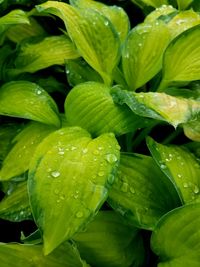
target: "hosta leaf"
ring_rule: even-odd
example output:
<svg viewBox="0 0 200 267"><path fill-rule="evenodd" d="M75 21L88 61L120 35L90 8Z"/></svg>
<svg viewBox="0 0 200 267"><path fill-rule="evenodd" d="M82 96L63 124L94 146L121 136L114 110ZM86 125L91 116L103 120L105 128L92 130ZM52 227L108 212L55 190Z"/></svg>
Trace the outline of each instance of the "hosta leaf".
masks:
<svg viewBox="0 0 200 267"><path fill-rule="evenodd" d="M43 249L42 245L25 245L14 243L0 243L0 249L1 267L20 267L22 266L27 267L34 266L47 267L45 266L54 267L89 267L85 262L81 260L79 253L75 245L71 245L70 243L66 243L57 248L54 252L47 256L44 256L42 249Z"/></svg>
<svg viewBox="0 0 200 267"><path fill-rule="evenodd" d="M188 6L194 1L192 0L177 0L178 7L180 10L184 10L184 9L188 8Z"/></svg>
<svg viewBox="0 0 200 267"><path fill-rule="evenodd" d="M168 177L172 181L183 203L187 203L193 201L200 201L200 165L194 155L187 150L179 146L172 145L168 146L160 144L149 138L147 143L151 153L157 163L161 169Z"/></svg>
<svg viewBox="0 0 200 267"><path fill-rule="evenodd" d="M98 135L105 132L112 132L119 135L129 132L137 128L146 126L148 122L144 120L142 122L139 117L135 115L125 106L121 106L114 103L111 95L110 94L111 88L103 84L94 82L89 82L78 85L71 90L68 95L65 101L65 112L67 119L71 125L77 125L84 128L88 130L91 134Z"/></svg>
<svg viewBox="0 0 200 267"><path fill-rule="evenodd" d="M128 33L129 29L129 19L127 15L124 10L120 7L116 6L109 6L99 2L91 0L70 0L71 4L79 8L89 8L99 12L110 20L113 25L118 33L120 38L121 42L124 42Z"/></svg>
<svg viewBox="0 0 200 267"><path fill-rule="evenodd" d="M175 82L187 82L200 79L200 25L191 28L185 31L176 37L169 45L166 50L164 54L163 63L163 77L160 85L158 90L163 91L170 83Z"/></svg>
<svg viewBox="0 0 200 267"><path fill-rule="evenodd" d="M114 170L119 157L119 147L113 134L104 134L93 140L91 138L88 132L78 127L67 127L50 134L38 147L31 162L28 185L31 204L35 220L43 234L45 255L49 253L65 240L70 239L81 227L85 226L88 222L95 214L108 196L108 190L114 180ZM44 193L44 186L46 189Z"/></svg>
<svg viewBox="0 0 200 267"><path fill-rule="evenodd" d="M79 55L74 46L69 38L64 35L59 36L55 36L47 37L40 41L35 43L34 39L31 41L23 42L19 49L19 53L16 58L14 63L16 68L9 70L9 74L14 76L24 72L28 72L32 73L56 64L59 65L64 65L66 59L73 59L79 57ZM48 46L51 49L47 49Z"/></svg>
<svg viewBox="0 0 200 267"><path fill-rule="evenodd" d="M11 221L17 222L32 218L29 202L27 190L27 182L21 182L23 183L18 183L16 188L8 195L3 198L0 203L0 218Z"/></svg>
<svg viewBox="0 0 200 267"><path fill-rule="evenodd" d="M68 81L71 86L74 86L80 83L86 82L89 81L103 82L101 76L84 61L82 59L79 59L75 60L67 60L66 63L66 72Z"/></svg>
<svg viewBox="0 0 200 267"><path fill-rule="evenodd" d="M156 93L152 92L144 93L136 93L123 90L117 88L114 90L112 90L112 94L116 103L124 104L123 103L127 104L132 111L138 115L151 118L165 121L171 124L176 127L180 124L187 123L194 120L198 118L200 111L200 101L196 101L192 99L171 96L167 94L163 93Z"/></svg>
<svg viewBox="0 0 200 267"><path fill-rule="evenodd" d="M198 267L200 260L199 248L200 244L200 203L196 204L192 204L181 207L174 210L165 215L159 222L152 236L151 241L151 246L153 251L159 256L160 262L157 267L185 267L189 266L194 267Z"/></svg>
<svg viewBox="0 0 200 267"><path fill-rule="evenodd" d="M141 237L136 229L132 228L125 223L121 217L112 211L100 211L92 222L88 226L86 230L77 234L73 238L76 242L81 255L84 259L93 266L100 267L119 267L138 266L142 266L144 259L144 250L142 241ZM105 247L109 248L105 253Z"/></svg>
<svg viewBox="0 0 200 267"><path fill-rule="evenodd" d="M162 58L164 51L168 44L170 40L170 34L169 30L167 26L164 22L160 21L149 23L145 23L141 24L134 28L129 34L122 53L122 62L123 70L126 81L129 86L130 90L135 90L143 85L147 82L160 71L162 64Z"/></svg>
<svg viewBox="0 0 200 267"><path fill-rule="evenodd" d="M164 16L170 15L176 13L174 12L178 12L173 6L169 5L162 5L161 7L157 8L153 11L151 12L146 16L144 21L147 23L151 23L157 20L157 19L161 19Z"/></svg>
<svg viewBox="0 0 200 267"><path fill-rule="evenodd" d="M38 121L47 124L58 126L60 126L60 121L58 115L58 109L56 104L52 98L39 86L37 84L26 81L16 81L14 82L10 82L3 85L0 89L0 115L4 115L29 119Z"/></svg>
<svg viewBox="0 0 200 267"><path fill-rule="evenodd" d="M29 24L20 24L10 27L6 33L6 37L10 40L16 43L19 43L24 39L35 36L42 36L47 35L47 34L40 24L33 18L31 17L29 17Z"/></svg>
<svg viewBox="0 0 200 267"><path fill-rule="evenodd" d="M112 74L113 70L118 62L119 56L119 52L120 42L119 37L117 33L108 19L104 16L99 13L90 9L82 9L80 10L69 5L65 3L61 3L56 1L49 1L41 5L37 6L37 11L44 12L56 15L61 18L64 22L70 37L72 39L81 55L102 77L106 84L112 84Z"/></svg>
<svg viewBox="0 0 200 267"><path fill-rule="evenodd" d="M0 171L0 180L3 181L8 180L27 171L28 170L30 161L34 153L34 152L38 145L47 135L56 130L56 128L54 127L43 124L36 122L30 122L12 141L13 146L4 160L2 164L2 167Z"/></svg>
<svg viewBox="0 0 200 267"><path fill-rule="evenodd" d="M180 203L179 198L172 184L156 165L154 161L151 157L137 154L121 154L119 169L117 173L117 177L109 194L108 202L111 206L128 220L132 224L138 227L146 229L153 229L160 218L167 212L181 204Z"/></svg>

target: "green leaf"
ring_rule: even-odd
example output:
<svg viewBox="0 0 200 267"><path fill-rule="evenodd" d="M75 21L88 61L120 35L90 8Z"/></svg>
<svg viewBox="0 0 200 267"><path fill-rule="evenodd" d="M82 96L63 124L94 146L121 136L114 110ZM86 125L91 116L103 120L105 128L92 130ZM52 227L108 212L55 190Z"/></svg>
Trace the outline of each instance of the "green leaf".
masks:
<svg viewBox="0 0 200 267"><path fill-rule="evenodd" d="M1 267L22 267L20 266L28 267L32 266L47 267L45 266L54 267L89 267L85 262L81 260L79 253L75 245L68 243L63 244L58 248L51 254L44 257L42 249L43 249L42 245L25 245L14 243L10 243L6 244L4 243L0 243L0 249Z"/></svg>
<svg viewBox="0 0 200 267"><path fill-rule="evenodd" d="M86 225L97 212L108 196L108 190L113 182L114 178L114 170L119 159L119 146L113 134L104 134L92 140L88 132L78 127L67 127L50 134L38 147L32 159L29 174L28 186L29 190L30 200L35 220L43 234L45 255L49 253L65 240L69 239L79 230Z"/></svg>
<svg viewBox="0 0 200 267"><path fill-rule="evenodd" d="M160 21L149 23L144 23L137 26L130 32L126 41L124 48L122 52L122 65L125 78L128 85L130 89L135 91L138 88L142 86L157 74L161 70L162 62L162 57L165 50L170 40L170 34L169 30L167 26L164 22Z"/></svg>
<svg viewBox="0 0 200 267"><path fill-rule="evenodd" d="M192 99L171 96L167 94L163 93L156 93L152 92L144 93L137 93L131 92L124 90L119 89L121 88L117 88L111 92L114 99L116 103L120 103L121 105L125 103L133 112L140 116L142 116L165 121L172 125L176 128L179 124L188 123L193 120L197 120L200 112L200 102Z"/></svg>
<svg viewBox="0 0 200 267"><path fill-rule="evenodd" d="M151 157L139 154L121 154L119 168L117 173L117 177L109 194L108 202L112 208L118 212L127 219L128 222L137 227L150 230L154 229L157 222L165 213L180 205L180 203L178 195L172 184L156 165L154 161Z"/></svg>
<svg viewBox="0 0 200 267"><path fill-rule="evenodd" d="M29 169L29 164L32 157L39 143L47 136L52 132L56 130L56 128L54 127L43 124L36 122L30 122L12 141L13 146L12 148L7 155L4 160L2 164L2 167L0 171L0 180L3 181L8 180L25 172Z"/></svg>
<svg viewBox="0 0 200 267"><path fill-rule="evenodd" d="M186 136L190 139L194 141L200 142L200 116L198 116L196 120L193 120L189 122L184 124L183 127L184 132Z"/></svg>
<svg viewBox="0 0 200 267"><path fill-rule="evenodd" d="M159 256L160 262L158 265L160 267L185 267L189 266L194 267L199 267L200 257L199 251L200 241L200 203L197 204L192 204L181 207L174 210L165 215L159 222L154 232L151 239L151 245L153 252Z"/></svg>
<svg viewBox="0 0 200 267"><path fill-rule="evenodd" d="M148 14L145 18L144 22L147 23L151 23L157 20L158 19L160 19L167 16L167 15L169 16L176 13L177 11L178 10L173 7L174 6L168 5L162 5L161 7L157 8L153 11Z"/></svg>
<svg viewBox="0 0 200 267"><path fill-rule="evenodd" d="M11 11L5 15L1 17L0 18L0 22L1 28L0 32L1 32L7 29L11 26L17 24L28 24L30 23L26 13L22 10L18 9Z"/></svg>
<svg viewBox="0 0 200 267"><path fill-rule="evenodd" d="M0 89L0 115L4 115L8 116L17 117L34 120L47 124L54 125L60 127L60 121L58 115L58 109L56 104L52 98L37 84L26 81L16 81L14 82L10 82L3 85Z"/></svg>
<svg viewBox="0 0 200 267"><path fill-rule="evenodd" d="M39 230L40 229L35 230L34 232L27 236L26 237L22 231L21 234L20 241L24 244L28 244L37 245L42 243L42 239L41 234Z"/></svg>
<svg viewBox="0 0 200 267"><path fill-rule="evenodd" d="M200 165L194 155L187 150L182 147L174 145L167 146L160 144L156 142L152 139L148 138L147 143L150 151L153 157L160 168L168 177L174 185L183 203L188 203L192 201L200 202Z"/></svg>
<svg viewBox="0 0 200 267"><path fill-rule="evenodd" d="M126 106L122 106L115 104L110 93L111 88L103 84L94 82L88 82L75 86L69 93L65 101L65 112L67 119L71 125L77 125L88 130L92 134L96 136L105 132L112 132L117 135L121 135L125 133L130 132L135 129L146 126L148 124L147 120L141 121L140 117L133 114Z"/></svg>
<svg viewBox="0 0 200 267"><path fill-rule="evenodd" d="M49 1L41 5L37 6L37 11L53 14L61 18L64 22L70 37L75 44L82 57L86 60L86 62L100 74L104 81L108 85L112 83L112 73L118 62L119 58L119 54L120 42L119 37L117 33L110 22L107 18L96 11L85 9L80 10L69 5L65 3L56 2L52 1Z"/></svg>
<svg viewBox="0 0 200 267"><path fill-rule="evenodd" d="M16 188L15 188L13 192L3 198L0 203L0 218L11 221L16 222L18 222L32 218L28 195L27 190L27 182L21 182L23 183L18 183Z"/></svg>
<svg viewBox="0 0 200 267"><path fill-rule="evenodd" d="M76 7L84 9L89 8L87 9L91 9L100 13L109 19L117 32L119 36L122 43L124 42L128 33L130 25L129 24L129 19L127 15L123 9L121 7L117 6L109 6L99 2L91 0L71 0L70 3Z"/></svg>
<svg viewBox="0 0 200 267"><path fill-rule="evenodd" d="M188 6L194 1L192 0L176 0L178 5L179 10L183 10L188 8Z"/></svg>
<svg viewBox="0 0 200 267"><path fill-rule="evenodd" d="M200 55L200 25L191 28L185 31L176 37L169 45L166 50L164 54L163 63L163 75L161 83L158 89L159 91L163 91L168 85L174 82L187 82L200 79L200 59L199 61Z"/></svg>
<svg viewBox="0 0 200 267"><path fill-rule="evenodd" d="M74 46L69 38L64 35L54 36L46 37L39 41L37 37L22 43L22 44L19 48L19 53L14 61L15 69L10 69L8 70L11 77L17 75L24 72L28 72L33 73L37 71L48 67L54 65L64 65L66 59L73 59L79 57L79 55ZM49 47L49 49L46 48Z"/></svg>
<svg viewBox="0 0 200 267"><path fill-rule="evenodd" d="M85 231L79 233L72 238L76 243L82 257L89 263L93 266L100 267L119 267L138 266L142 266L144 259L144 252L143 243L137 229L131 228L124 221L121 216L112 211L100 211L92 222L90 223ZM105 251L105 248L109 248Z"/></svg>
<svg viewBox="0 0 200 267"><path fill-rule="evenodd" d="M18 43L27 38L29 38L35 36L44 36L48 34L46 32L42 27L34 18L30 17L29 18L29 24L22 24L14 25L8 29L8 30L6 33L6 37L13 42Z"/></svg>
<svg viewBox="0 0 200 267"><path fill-rule="evenodd" d="M82 59L79 59L75 60L67 60L66 63L66 72L68 81L71 86L74 86L80 83L86 82L89 81L103 82L101 76L84 61Z"/></svg>

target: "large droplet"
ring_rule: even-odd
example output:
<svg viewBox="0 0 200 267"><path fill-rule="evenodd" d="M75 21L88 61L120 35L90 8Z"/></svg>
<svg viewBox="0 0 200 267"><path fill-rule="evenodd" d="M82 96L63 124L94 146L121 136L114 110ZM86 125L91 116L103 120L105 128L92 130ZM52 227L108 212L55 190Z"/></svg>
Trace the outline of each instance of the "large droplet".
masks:
<svg viewBox="0 0 200 267"><path fill-rule="evenodd" d="M108 154L106 155L106 159L109 163L113 163L117 161L117 157L113 154Z"/></svg>
<svg viewBox="0 0 200 267"><path fill-rule="evenodd" d="M59 177L60 176L60 172L58 171L53 171L52 173L51 171L51 176L55 178Z"/></svg>

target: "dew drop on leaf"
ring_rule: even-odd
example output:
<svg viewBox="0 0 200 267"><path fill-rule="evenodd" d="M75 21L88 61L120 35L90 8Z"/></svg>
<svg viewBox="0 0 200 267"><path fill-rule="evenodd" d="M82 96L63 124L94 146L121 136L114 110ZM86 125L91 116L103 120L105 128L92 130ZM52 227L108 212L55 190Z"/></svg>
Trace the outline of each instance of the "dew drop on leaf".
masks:
<svg viewBox="0 0 200 267"><path fill-rule="evenodd" d="M128 183L124 182L121 187L121 191L125 193L128 191Z"/></svg>
<svg viewBox="0 0 200 267"><path fill-rule="evenodd" d="M76 213L76 217L78 218L82 218L83 217L83 213L84 212L80 211Z"/></svg>
<svg viewBox="0 0 200 267"><path fill-rule="evenodd" d="M51 176L55 178L59 177L60 176L60 172L58 171L53 171L52 173L51 171Z"/></svg>
<svg viewBox="0 0 200 267"><path fill-rule="evenodd" d="M108 154L106 155L106 159L109 163L113 163L117 161L117 157L113 154Z"/></svg>

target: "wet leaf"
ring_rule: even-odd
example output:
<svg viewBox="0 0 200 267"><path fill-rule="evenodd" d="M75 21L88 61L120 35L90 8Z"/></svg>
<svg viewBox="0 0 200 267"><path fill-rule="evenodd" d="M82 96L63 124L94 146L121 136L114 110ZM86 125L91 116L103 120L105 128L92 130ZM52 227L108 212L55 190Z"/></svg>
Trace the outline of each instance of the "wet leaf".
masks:
<svg viewBox="0 0 200 267"><path fill-rule="evenodd" d="M113 70L118 62L119 58L119 54L120 42L119 37L117 33L110 22L107 18L96 11L85 9L80 10L69 5L65 3L56 2L52 1L49 1L41 5L37 6L37 10L41 12L53 14L61 18L64 22L70 37L75 44L80 54L86 61L92 67L100 74L104 81L108 85L112 83L112 74Z"/></svg>
<svg viewBox="0 0 200 267"><path fill-rule="evenodd" d="M79 230L87 224L96 213L107 198L109 189L114 180L114 171L117 165L119 158L119 146L113 134L104 134L92 140L88 132L78 127L67 127L50 134L38 147L31 162L28 185L31 204L35 220L43 234L44 246L45 255L49 253L65 240L69 239ZM44 186L46 189L44 193Z"/></svg>
<svg viewBox="0 0 200 267"><path fill-rule="evenodd" d="M125 217L128 222L133 225L140 228L153 230L158 220L167 212L180 205L180 201L177 193L172 184L156 165L154 161L151 157L139 154L121 154L119 167L116 179L109 194L108 202L114 210L115 210Z"/></svg>
<svg viewBox="0 0 200 267"><path fill-rule="evenodd" d="M189 266L194 267L198 267L200 260L199 250L200 242L200 215L200 203L196 204L192 204L181 207L174 210L165 215L159 222L152 236L151 241L151 245L153 252L159 256L159 267L185 267Z"/></svg>
<svg viewBox="0 0 200 267"><path fill-rule="evenodd" d="M65 101L65 112L67 119L71 125L77 125L88 130L92 134L96 136L103 133L108 132L112 132L117 135L121 135L148 124L148 121L142 120L137 116L132 113L126 106L122 106L115 104L110 93L111 88L103 84L94 82L87 82L79 85L73 88L68 95Z"/></svg>
<svg viewBox="0 0 200 267"><path fill-rule="evenodd" d="M48 93L37 84L26 81L16 81L14 82L9 82L4 84L0 89L0 115L4 115L8 116L17 117L34 120L47 124L58 126L60 126L60 121L58 115L58 109L56 104L52 98L48 94Z"/></svg>
<svg viewBox="0 0 200 267"><path fill-rule="evenodd" d="M28 195L27 190L27 183L26 181L24 182L18 183L15 189L9 194L3 198L0 202L0 218L6 220L7 220L15 222L19 222L25 220L32 219L31 209L30 208Z"/></svg>
<svg viewBox="0 0 200 267"><path fill-rule="evenodd" d="M100 211L92 222L87 226L86 230L75 235L73 238L75 241L82 257L89 263L93 266L100 267L119 267L138 266L142 266L144 259L144 249L142 240L140 235L137 229L132 228L126 224L122 217L118 215L112 211ZM109 248L105 253L105 247Z"/></svg>
<svg viewBox="0 0 200 267"><path fill-rule="evenodd" d="M2 164L2 167L0 171L0 180L3 181L8 180L25 172L28 171L30 161L33 155L35 150L40 142L47 136L52 132L56 130L56 128L54 127L43 124L36 122L31 122L12 140L12 144L13 146L5 158Z"/></svg>
<svg viewBox="0 0 200 267"><path fill-rule="evenodd" d="M148 138L147 144L152 155L162 171L167 175L174 185L183 203L188 203L193 201L200 202L200 165L194 155L187 150L182 147L175 145L170 145L168 146L160 144L156 142L152 139Z"/></svg>
<svg viewBox="0 0 200 267"><path fill-rule="evenodd" d="M162 57L165 50L170 40L170 34L169 30L167 26L164 22L160 21L149 23L144 23L137 26L130 32L128 36L124 47L122 53L122 63L124 75L127 83L130 89L135 91L138 88L142 86L158 73L161 69L162 63Z"/></svg>

